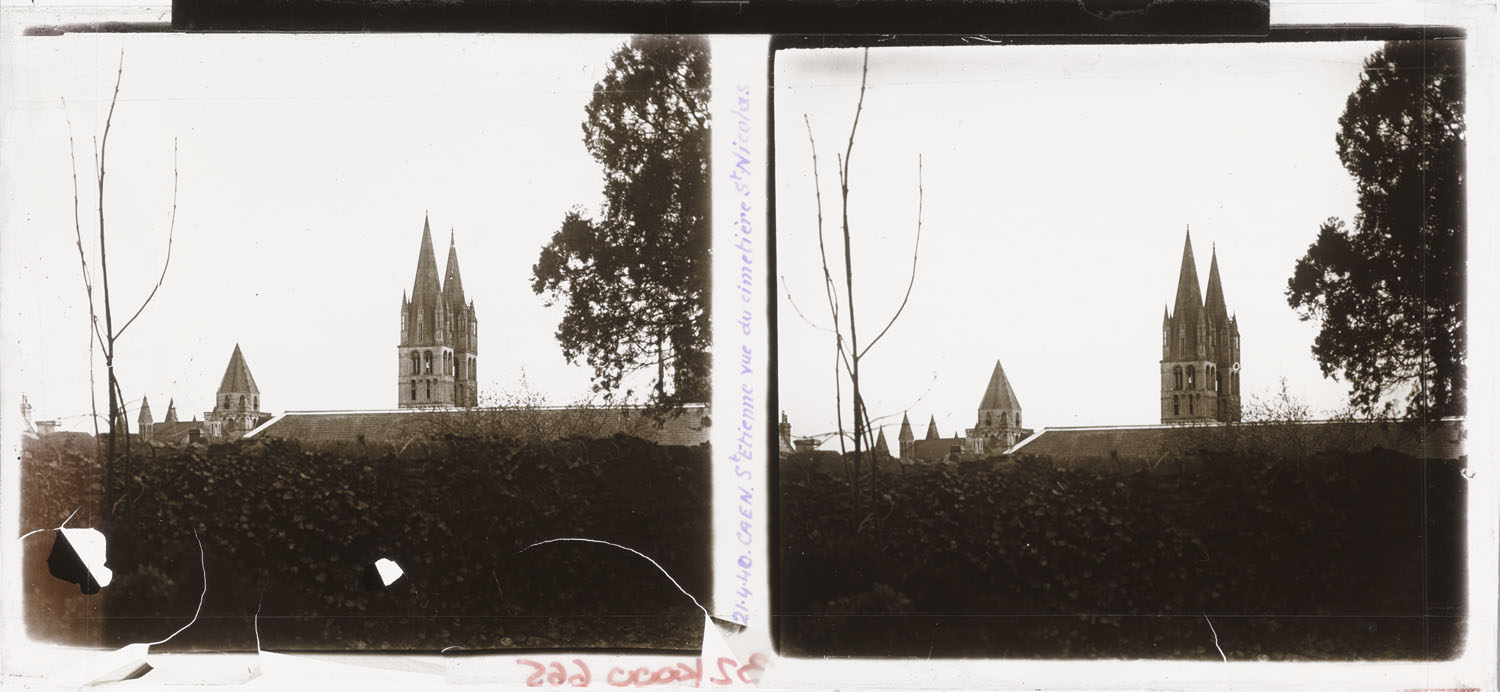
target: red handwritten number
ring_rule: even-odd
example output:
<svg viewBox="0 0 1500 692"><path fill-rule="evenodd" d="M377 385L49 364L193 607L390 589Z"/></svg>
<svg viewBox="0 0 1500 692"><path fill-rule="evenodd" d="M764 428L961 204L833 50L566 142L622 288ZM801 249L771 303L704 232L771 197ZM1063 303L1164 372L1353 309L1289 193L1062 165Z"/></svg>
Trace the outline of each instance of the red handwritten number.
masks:
<svg viewBox="0 0 1500 692"><path fill-rule="evenodd" d="M717 667L721 677L710 678L710 682L719 685L728 685L733 683L731 670L738 664L734 658L722 657L717 660Z"/></svg>
<svg viewBox="0 0 1500 692"><path fill-rule="evenodd" d="M581 672L568 678L568 682L575 687L587 687L591 681L591 675L588 667L586 663L580 659L574 659L573 661L579 668Z"/></svg>
<svg viewBox="0 0 1500 692"><path fill-rule="evenodd" d="M747 684L753 684L758 682L767 660L765 655L757 653L751 655L749 663L739 668L738 675L741 681Z"/></svg>
<svg viewBox="0 0 1500 692"><path fill-rule="evenodd" d="M550 665L550 671L547 677L547 682L553 686L561 686L567 681L567 672L562 663L554 662Z"/></svg>
<svg viewBox="0 0 1500 692"><path fill-rule="evenodd" d="M534 687L539 687L543 685L546 666L538 662L525 659L517 659L517 665L533 666L533 670L532 674L526 681L527 686Z"/></svg>
<svg viewBox="0 0 1500 692"><path fill-rule="evenodd" d="M633 676L626 673L619 666L611 669L607 675L606 680L612 686L620 687L629 686L633 681ZM626 674L622 680L616 680L616 673Z"/></svg>

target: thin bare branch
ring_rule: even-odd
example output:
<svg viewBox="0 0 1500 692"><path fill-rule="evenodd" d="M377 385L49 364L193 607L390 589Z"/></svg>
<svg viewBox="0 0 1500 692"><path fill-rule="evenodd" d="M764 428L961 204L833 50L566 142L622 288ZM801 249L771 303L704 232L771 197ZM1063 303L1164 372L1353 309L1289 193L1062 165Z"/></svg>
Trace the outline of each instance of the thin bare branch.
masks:
<svg viewBox="0 0 1500 692"><path fill-rule="evenodd" d="M178 181L178 155L177 142L174 137L174 183L172 209L170 217L166 256L160 276L150 293L131 317L126 322L115 335L116 339L123 334L152 300L163 283L170 263L172 246L175 233L175 220L177 209Z"/></svg>
<svg viewBox="0 0 1500 692"><path fill-rule="evenodd" d="M105 208L104 199L107 143L112 124L112 120L123 75L123 60L124 54L122 47L116 82L102 137L96 150L96 172L99 196L98 201L99 233L100 244L99 249L107 340L106 362L111 371L111 379L113 379L112 369L113 345L115 334L112 324L112 315L107 264L107 252L105 238Z"/></svg>
<svg viewBox="0 0 1500 692"><path fill-rule="evenodd" d="M818 170L818 161L816 144L808 116L804 113L804 121L809 140L813 164L813 171L817 216L817 228L818 242L824 277L825 290L835 325L835 334L837 329L839 313L836 285L832 278L828 262L824 237L820 178Z"/></svg>
<svg viewBox="0 0 1500 692"><path fill-rule="evenodd" d="M860 352L857 334L857 326L852 263L852 242L848 211L849 201L850 166L854 141L866 91L868 68L868 48L864 54L859 98L845 153L839 160L841 192L841 228L843 239L846 292L845 297L848 303L849 347L852 363L850 375L851 380L855 467L857 471L861 463L863 424L862 412L863 402L860 384Z"/></svg>
<svg viewBox="0 0 1500 692"><path fill-rule="evenodd" d="M75 221L75 238L80 258L89 312L91 329L94 337L102 349L104 344L103 337L98 328L98 321L94 307L91 276L87 265L86 254L81 238L81 218L79 208L79 201L76 164L76 153L70 117L64 99L62 105L69 134L70 161L72 169L74 213Z"/></svg>
<svg viewBox="0 0 1500 692"><path fill-rule="evenodd" d="M842 160L842 170L847 175L849 160L852 155L852 150L865 96L868 70L868 48L865 48L864 53L859 97L853 122L851 128L845 153ZM847 227L847 218L845 223Z"/></svg>
<svg viewBox="0 0 1500 692"><path fill-rule="evenodd" d="M821 331L832 333L834 330L816 324L805 315L795 301L786 283L785 275L781 275L781 279L784 292L787 300L795 312L808 326Z"/></svg>
<svg viewBox="0 0 1500 692"><path fill-rule="evenodd" d="M914 284L918 260L922 227L924 194L922 158L919 154L918 178L919 190L918 209L916 231L912 257L912 265L908 285L900 305L897 310L875 338L869 343L859 355L863 357L888 331L904 310L909 300Z"/></svg>
<svg viewBox="0 0 1500 692"><path fill-rule="evenodd" d="M837 294L828 263L824 236L820 179L818 171L817 147L808 116L804 113L804 123L808 136L812 158L817 216L817 230L819 250L824 277L825 291L835 326L836 353L834 362L835 400L836 420L838 427L842 432L842 396L841 377L839 371L840 365L846 361L842 335L837 327L839 314ZM840 446L841 458L845 451L841 435Z"/></svg>
<svg viewBox="0 0 1500 692"><path fill-rule="evenodd" d="M94 308L91 278L81 237L81 216L79 207L78 180L76 166L76 151L70 116L64 99L60 99L65 118L67 124L73 187L73 207L75 222L75 239L79 254L89 314L89 365L91 418L96 447L100 445L94 361L94 348L96 340L102 349L103 342Z"/></svg>

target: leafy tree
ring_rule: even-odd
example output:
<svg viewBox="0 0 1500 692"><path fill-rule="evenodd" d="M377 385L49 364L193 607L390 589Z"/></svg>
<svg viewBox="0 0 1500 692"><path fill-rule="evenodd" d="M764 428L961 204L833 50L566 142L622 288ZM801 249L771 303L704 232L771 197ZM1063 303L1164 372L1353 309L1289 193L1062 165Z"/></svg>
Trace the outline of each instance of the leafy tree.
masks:
<svg viewBox="0 0 1500 692"><path fill-rule="evenodd" d="M1417 418L1464 413L1465 339L1465 194L1462 50L1457 41L1392 41L1367 59L1359 88L1349 96L1336 139L1339 157L1358 185L1358 213L1351 227L1335 217L1327 220L1288 282L1287 299L1303 320L1319 319L1323 325L1312 348L1326 376L1342 376L1350 385L1350 403L1365 413L1374 412L1387 395L1410 385L1406 414Z"/></svg>
<svg viewBox="0 0 1500 692"><path fill-rule="evenodd" d="M595 87L582 128L586 147L604 169L604 203L594 219L578 208L570 210L533 268L533 291L567 307L556 336L570 362L584 361L594 369L594 390L613 395L625 377L654 367L651 402L661 407L706 400L709 389L709 301L711 284L709 154L709 59L706 41L692 38L637 37L614 53L608 72Z"/></svg>

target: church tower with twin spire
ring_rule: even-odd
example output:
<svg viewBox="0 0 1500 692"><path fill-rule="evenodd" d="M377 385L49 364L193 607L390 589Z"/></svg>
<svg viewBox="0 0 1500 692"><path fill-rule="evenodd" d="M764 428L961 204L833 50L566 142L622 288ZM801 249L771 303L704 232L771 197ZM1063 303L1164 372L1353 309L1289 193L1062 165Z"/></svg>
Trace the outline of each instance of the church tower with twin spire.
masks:
<svg viewBox="0 0 1500 692"><path fill-rule="evenodd" d="M472 300L466 302L460 274L455 241L451 232L446 269L440 282L429 222L425 217L414 284L409 298L403 294L401 309L401 331L398 349L398 404L401 408L428 407L476 406L478 402L477 389L477 321Z"/></svg>
<svg viewBox="0 0 1500 692"><path fill-rule="evenodd" d="M1241 419L1240 388L1240 338L1237 319L1227 311L1215 250L1212 254L1206 296L1199 293L1199 284L1189 232L1185 241L1174 306L1169 312L1164 306L1162 326L1161 389L1161 423L1205 421L1237 421Z"/></svg>

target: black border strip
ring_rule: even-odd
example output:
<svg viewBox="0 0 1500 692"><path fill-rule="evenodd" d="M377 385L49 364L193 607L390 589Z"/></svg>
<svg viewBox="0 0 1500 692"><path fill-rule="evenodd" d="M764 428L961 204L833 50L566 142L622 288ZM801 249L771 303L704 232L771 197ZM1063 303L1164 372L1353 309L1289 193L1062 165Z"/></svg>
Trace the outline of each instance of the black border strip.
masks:
<svg viewBox="0 0 1500 692"><path fill-rule="evenodd" d="M352 31L419 32L817 34L1007 34L1264 35L1268 27L1270 0L174 0L172 27L181 31Z"/></svg>

